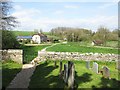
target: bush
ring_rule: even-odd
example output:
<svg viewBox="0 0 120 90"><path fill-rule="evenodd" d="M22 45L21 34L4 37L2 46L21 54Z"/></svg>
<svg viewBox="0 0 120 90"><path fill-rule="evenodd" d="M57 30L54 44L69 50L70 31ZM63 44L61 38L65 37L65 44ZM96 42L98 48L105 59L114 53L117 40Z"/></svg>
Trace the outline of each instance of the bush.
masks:
<svg viewBox="0 0 120 90"><path fill-rule="evenodd" d="M12 31L4 30L2 30L2 49L8 49L19 48L19 46L20 46L18 41L16 40L16 36L14 35Z"/></svg>

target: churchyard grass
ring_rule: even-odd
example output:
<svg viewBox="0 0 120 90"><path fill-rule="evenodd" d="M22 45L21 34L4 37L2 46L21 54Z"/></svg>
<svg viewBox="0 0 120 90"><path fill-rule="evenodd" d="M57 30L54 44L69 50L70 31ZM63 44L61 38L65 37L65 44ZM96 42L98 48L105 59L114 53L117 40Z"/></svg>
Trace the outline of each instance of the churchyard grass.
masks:
<svg viewBox="0 0 120 90"><path fill-rule="evenodd" d="M24 62L24 63L28 63L34 59L36 56L37 58L38 52L39 51L44 48L50 45L40 45L38 46L22 46L21 49L23 49L24 53L23 54L24 58L23 56Z"/></svg>
<svg viewBox="0 0 120 90"><path fill-rule="evenodd" d="M19 71L20 73L21 67L22 69L22 64L19 64L14 62L10 60L2 62L2 84L3 88L8 86L11 81L12 79L13 81L13 79L16 75Z"/></svg>
<svg viewBox="0 0 120 90"><path fill-rule="evenodd" d="M116 64L115 62L105 62L95 61L97 62L99 66L99 70L103 67L101 66L107 65L107 66L110 70L110 78L111 78L110 80L102 77L102 74L96 74L96 73L91 70L93 69L87 69L86 66L86 62L84 61L73 61L75 65L75 72L76 70L75 77L75 82L77 86L78 84L78 88L101 88L105 87L112 88L117 88L118 86L118 71L116 68L115 70ZM56 69L54 66L54 62L52 61L49 61L45 62L41 62L40 65L37 66L35 71L32 77L31 76L31 80L30 83L29 88L36 88L34 87L41 88L66 88L65 84L64 83L63 78L62 80L59 76L59 66L60 62L58 61L57 60L57 65ZM92 68L93 61L92 62L91 60L90 65ZM67 61L63 61L62 60L63 64L67 63Z"/></svg>
<svg viewBox="0 0 120 90"><path fill-rule="evenodd" d="M53 47L48 48L47 51L63 52L73 52L86 53L91 53L89 52L98 53L109 53L118 54L118 49L112 48L98 47L93 46L89 46L81 45L81 43L75 42L69 42L66 44L59 44Z"/></svg>

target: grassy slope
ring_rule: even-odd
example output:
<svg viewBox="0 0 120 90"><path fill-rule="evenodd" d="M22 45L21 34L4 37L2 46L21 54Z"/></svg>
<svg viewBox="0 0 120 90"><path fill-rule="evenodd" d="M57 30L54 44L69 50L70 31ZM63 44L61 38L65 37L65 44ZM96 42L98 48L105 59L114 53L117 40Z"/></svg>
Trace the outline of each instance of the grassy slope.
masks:
<svg viewBox="0 0 120 90"><path fill-rule="evenodd" d="M29 36L34 34L34 32L32 31L13 31L16 36Z"/></svg>
<svg viewBox="0 0 120 90"><path fill-rule="evenodd" d="M75 65L76 74L75 76L75 80L77 81L74 81L78 84L78 88L93 88L110 87L114 88L118 87L118 73L116 69L115 68L115 63L113 62L105 62L107 63L102 62L98 62L99 64L99 68L100 70L101 66L106 65L110 68L111 80L110 80L103 78L101 74L97 74L92 71L93 70L89 70L84 66L86 65L84 61L74 61ZM32 77L31 78L30 86L28 87L32 88L36 88L34 87L39 88L64 88L65 86L64 82L63 81L59 76L59 62L57 62L58 67L56 68L55 69L53 61L50 61L47 63L42 62L39 66L38 65ZM63 64L67 63L67 61L63 61ZM92 61L91 63L91 68L92 66Z"/></svg>
<svg viewBox="0 0 120 90"><path fill-rule="evenodd" d="M74 52L87 53L91 52L96 53L112 53L117 54L118 52L118 50L117 49L105 48L89 47L83 46L82 47L80 43L71 43L73 42L66 44L60 44L53 47L47 49L47 51L51 51L62 52Z"/></svg>
<svg viewBox="0 0 120 90"><path fill-rule="evenodd" d="M2 63L2 86L4 87L8 86L11 81L12 79L13 81L13 79L20 70L21 70L22 66L21 64L16 63L12 61L10 61Z"/></svg>
<svg viewBox="0 0 120 90"><path fill-rule="evenodd" d="M16 36L30 36L34 34L34 31L13 31ZM42 32L46 35L49 35L51 33L47 32Z"/></svg>
<svg viewBox="0 0 120 90"><path fill-rule="evenodd" d="M28 63L36 57L37 57L38 53L38 51L50 45L40 45L38 46L23 46L22 48L24 52L24 62L27 63Z"/></svg>

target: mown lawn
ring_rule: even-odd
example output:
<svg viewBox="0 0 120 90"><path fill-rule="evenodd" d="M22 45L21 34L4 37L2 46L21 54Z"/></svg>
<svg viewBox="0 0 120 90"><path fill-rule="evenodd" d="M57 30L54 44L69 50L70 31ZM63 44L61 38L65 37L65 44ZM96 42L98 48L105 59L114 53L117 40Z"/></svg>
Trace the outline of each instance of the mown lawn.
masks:
<svg viewBox="0 0 120 90"><path fill-rule="evenodd" d="M86 47L88 46L81 46L81 43L74 43L70 42L67 44L59 44L53 47L47 49L47 51L51 51L60 52L74 52L87 53L93 52L94 53L111 53L118 54L118 49L106 48L105 47L103 48L96 47L92 46Z"/></svg>
<svg viewBox="0 0 120 90"><path fill-rule="evenodd" d="M19 64L12 61L8 61L6 62L2 62L2 87L4 88L8 86L11 81L12 80L13 80L17 73L21 71L22 65L23 64Z"/></svg>
<svg viewBox="0 0 120 90"><path fill-rule="evenodd" d="M88 69L87 70L85 61L74 61L76 74L75 73L75 78L76 86L79 86L76 88L106 88L104 87L111 88L118 88L118 72L116 68L115 70L116 64L115 62L96 62L99 64L99 68L100 70L103 65L107 65L110 70L111 78L110 80L108 79L103 78L101 74L97 74L90 69ZM66 88L65 83L62 81L64 80L59 77L59 60L57 63L57 68L54 67L54 62L53 61L49 61L45 62L39 63L41 64L37 66L35 71L34 72L33 77L32 75L30 83L29 88ZM63 64L67 63L67 61L63 61ZM91 63L91 68L92 66L93 60Z"/></svg>
<svg viewBox="0 0 120 90"><path fill-rule="evenodd" d="M38 52L39 51L44 48L50 45L40 45L38 46L23 46L22 45L21 50L22 48L24 53L23 54L24 58L23 56L24 62L24 63L28 63L34 59L36 56L37 58Z"/></svg>

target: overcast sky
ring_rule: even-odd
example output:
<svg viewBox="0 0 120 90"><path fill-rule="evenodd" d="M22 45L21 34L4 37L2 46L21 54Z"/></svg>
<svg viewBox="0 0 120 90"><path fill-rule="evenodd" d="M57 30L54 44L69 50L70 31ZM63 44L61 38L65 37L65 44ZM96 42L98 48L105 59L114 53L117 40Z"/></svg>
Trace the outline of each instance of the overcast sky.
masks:
<svg viewBox="0 0 120 90"><path fill-rule="evenodd" d="M13 5L13 10L12 15L15 16L20 23L19 22L19 27L15 28L15 30L29 31L33 31L35 29L41 29L46 32L46 31L50 31L52 28L59 27L68 27L83 28L90 29L94 31L96 31L98 27L103 26L104 26L110 29L111 30L118 28L118 4L117 0L108 0L112 2L100 2L100 0L95 2L93 1L95 0L91 0L91 2L83 2L79 2L76 0L73 3L73 0L69 0L69 2L64 2L57 0L59 2L54 2L56 1L52 0L52 2L48 2L47 0L43 2L39 0L39 3L38 0L29 0L30 1L26 0L22 1L22 0L18 2L18 0L14 0Z"/></svg>

